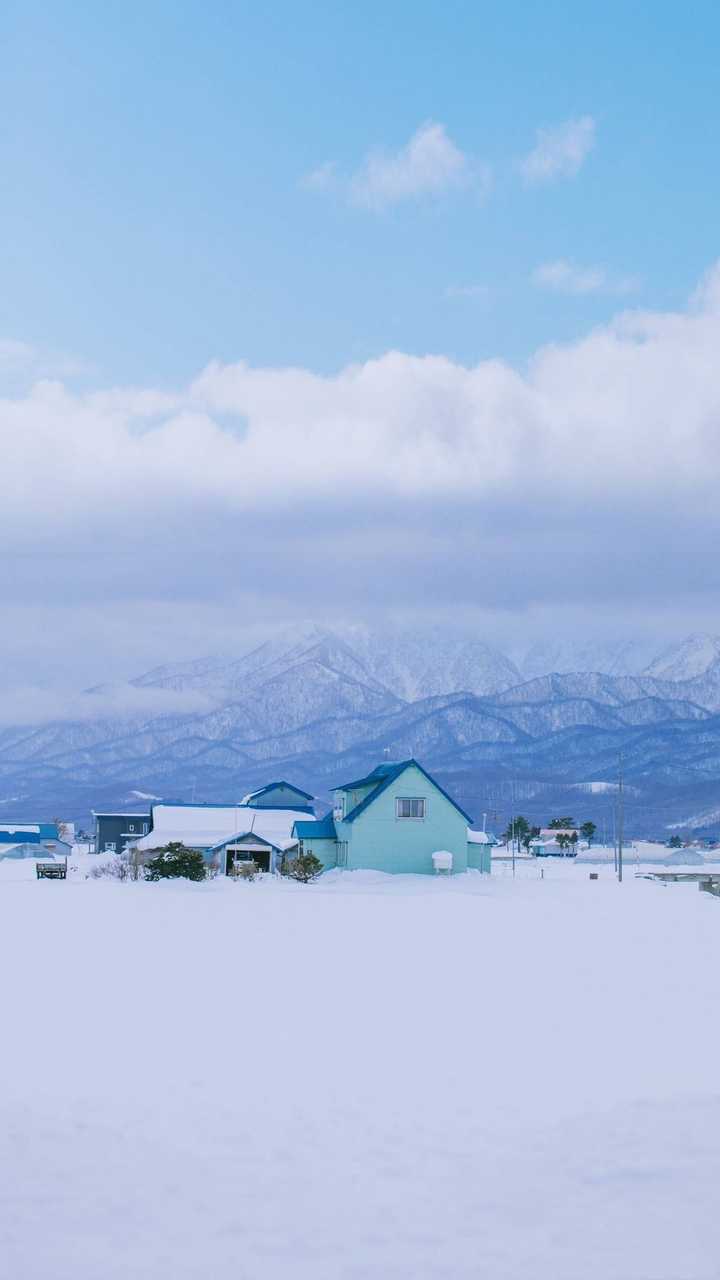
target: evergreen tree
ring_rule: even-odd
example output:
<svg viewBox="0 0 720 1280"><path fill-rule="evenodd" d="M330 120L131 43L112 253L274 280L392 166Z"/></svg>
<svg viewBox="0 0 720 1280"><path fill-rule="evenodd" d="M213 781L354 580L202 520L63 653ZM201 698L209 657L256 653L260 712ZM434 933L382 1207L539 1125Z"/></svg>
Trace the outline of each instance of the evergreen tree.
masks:
<svg viewBox="0 0 720 1280"><path fill-rule="evenodd" d="M502 839L506 845L513 842L519 851L521 844L526 844L531 837L530 834L532 829L527 819L523 815L518 815L508 823L507 828L502 837Z"/></svg>
<svg viewBox="0 0 720 1280"><path fill-rule="evenodd" d="M323 863L311 853L304 853L284 862L283 869L283 874L302 883L308 883L317 878L323 870Z"/></svg>
<svg viewBox="0 0 720 1280"><path fill-rule="evenodd" d="M166 846L157 850L154 857L145 864L145 879L152 881L158 881L165 878L186 878L193 881L203 881L206 877L206 866L203 856L200 852L188 848L181 842L171 842Z"/></svg>
<svg viewBox="0 0 720 1280"><path fill-rule="evenodd" d="M556 829L571 828L575 825L573 817L568 816L561 816L550 819L549 826L550 829Z"/></svg>
<svg viewBox="0 0 720 1280"><path fill-rule="evenodd" d="M587 842L588 846L590 846L597 830L596 825L591 821L587 821L582 824L580 831L582 836Z"/></svg>
<svg viewBox="0 0 720 1280"><path fill-rule="evenodd" d="M683 847L683 843L682 838L678 835L673 835L670 839L668 843L670 848L675 849Z"/></svg>

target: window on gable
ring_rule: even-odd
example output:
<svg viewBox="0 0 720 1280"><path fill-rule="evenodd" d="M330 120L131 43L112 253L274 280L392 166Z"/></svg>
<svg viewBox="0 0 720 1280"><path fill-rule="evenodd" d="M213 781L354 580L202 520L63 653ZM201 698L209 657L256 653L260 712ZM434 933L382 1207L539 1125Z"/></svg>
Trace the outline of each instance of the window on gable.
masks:
<svg viewBox="0 0 720 1280"><path fill-rule="evenodd" d="M426 802L425 798L412 798L398 797L395 802L396 808L396 818L401 819L424 819L426 815Z"/></svg>

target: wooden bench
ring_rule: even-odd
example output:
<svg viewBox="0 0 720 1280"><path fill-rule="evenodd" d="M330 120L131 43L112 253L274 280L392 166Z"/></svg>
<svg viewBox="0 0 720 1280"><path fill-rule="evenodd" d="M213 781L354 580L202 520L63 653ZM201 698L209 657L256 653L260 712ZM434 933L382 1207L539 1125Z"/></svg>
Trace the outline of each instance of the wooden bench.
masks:
<svg viewBox="0 0 720 1280"><path fill-rule="evenodd" d="M67 879L67 858L63 863L57 862L36 862L36 877L39 879L43 878L54 879Z"/></svg>

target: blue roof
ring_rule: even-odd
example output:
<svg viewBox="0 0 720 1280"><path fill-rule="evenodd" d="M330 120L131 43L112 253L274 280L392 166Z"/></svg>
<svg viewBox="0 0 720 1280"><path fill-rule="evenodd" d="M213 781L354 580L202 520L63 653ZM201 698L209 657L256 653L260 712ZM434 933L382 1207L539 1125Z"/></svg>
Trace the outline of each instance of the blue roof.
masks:
<svg viewBox="0 0 720 1280"><path fill-rule="evenodd" d="M224 802L189 802L166 800L155 802L151 807L151 817L156 807L207 809L236 809L240 810L255 809L252 804L238 800L232 800ZM279 811L304 812L313 813L312 806L299 804L288 806L272 806ZM119 816L133 816L144 817L149 815L139 814L135 815L116 815ZM251 797L263 794L259 791L250 793ZM302 791L300 794L305 795Z"/></svg>
<svg viewBox="0 0 720 1280"><path fill-rule="evenodd" d="M417 760L412 758L394 765L381 765L361 782L350 784L351 787L376 782L373 790L344 817L343 821L352 822L374 802L405 770L411 766L417 768L436 790L461 814L468 824L472 826L472 819L420 764ZM338 789L349 789L346 787Z"/></svg>
<svg viewBox="0 0 720 1280"><path fill-rule="evenodd" d="M308 801L312 801L314 796L305 792L296 786L284 780L280 780L271 783L259 789L249 793L245 802L250 807L252 807L252 801L259 797L263 796L276 789L281 788L286 788L298 795L303 797Z"/></svg>
<svg viewBox="0 0 720 1280"><path fill-rule="evenodd" d="M358 780L336 786L333 790L346 790L357 789L369 785L373 785L390 775L394 777L408 765L415 762L412 760L407 760L402 762L390 763L390 762L379 765L368 775Z"/></svg>
<svg viewBox="0 0 720 1280"><path fill-rule="evenodd" d="M20 823L16 825L11 821L3 824L6 829L0 831L0 844L16 844L20 843L37 844L47 840L59 840L56 823ZM27 829L32 827L38 827L37 831Z"/></svg>
<svg viewBox="0 0 720 1280"><path fill-rule="evenodd" d="M296 821L293 826L293 834L299 839L336 839L336 831L332 811L329 811L322 819L311 821Z"/></svg>
<svg viewBox="0 0 720 1280"><path fill-rule="evenodd" d="M153 804L150 808L163 807L177 808L179 807L215 809L220 808L228 809L235 808L243 808L247 807L238 800L233 800L222 802L189 802L170 800L160 800ZM146 816L141 814L135 815L123 815L116 816Z"/></svg>
<svg viewBox="0 0 720 1280"><path fill-rule="evenodd" d="M253 842L265 845L276 850L281 851L279 847L266 837L260 836L257 832L247 829L228 837L210 848L211 853L222 849L229 845L242 840L248 836L252 836Z"/></svg>

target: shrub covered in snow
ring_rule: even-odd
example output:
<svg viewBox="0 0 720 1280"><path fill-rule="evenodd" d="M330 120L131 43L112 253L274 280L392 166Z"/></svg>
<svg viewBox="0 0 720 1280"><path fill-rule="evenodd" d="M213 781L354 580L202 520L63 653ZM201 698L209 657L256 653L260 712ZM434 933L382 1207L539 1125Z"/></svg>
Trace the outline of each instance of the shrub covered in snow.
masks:
<svg viewBox="0 0 720 1280"><path fill-rule="evenodd" d="M145 864L145 879L152 881L158 881L165 878L186 878L193 881L203 881L206 877L206 866L202 853L188 848L181 842L170 842L167 846L156 851L155 856Z"/></svg>
<svg viewBox="0 0 720 1280"><path fill-rule="evenodd" d="M106 859L91 868L89 874L90 878L97 879L115 879L123 881L129 878L131 873L131 869L127 860L120 856L113 856L112 858Z"/></svg>
<svg viewBox="0 0 720 1280"><path fill-rule="evenodd" d="M316 879L323 870L323 865L320 860L311 853L303 853L290 860L285 861L283 867L283 874L302 883L307 883Z"/></svg>

